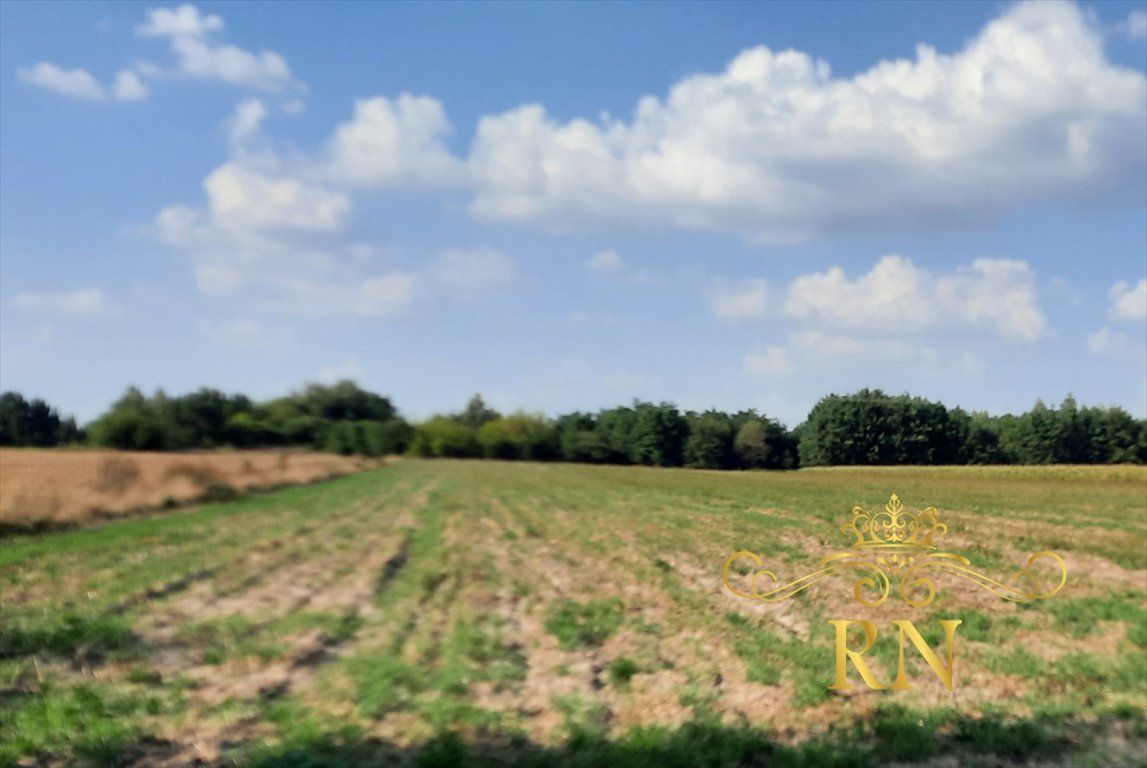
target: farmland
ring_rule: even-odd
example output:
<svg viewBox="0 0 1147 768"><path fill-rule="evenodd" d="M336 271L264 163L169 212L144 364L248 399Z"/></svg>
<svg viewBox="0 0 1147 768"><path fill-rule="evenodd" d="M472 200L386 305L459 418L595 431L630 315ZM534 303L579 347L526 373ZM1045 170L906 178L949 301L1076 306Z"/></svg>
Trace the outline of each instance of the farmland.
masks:
<svg viewBox="0 0 1147 768"><path fill-rule="evenodd" d="M407 460L322 483L66 532L7 538L0 549L0 765L457 765L883 765L1142 765L1147 730L1147 467L843 468L789 472L716 472L564 464ZM849 579L826 580L782 604L737 599L722 584L721 563L734 550L756 550L783 580L809 573L821 557L848 545L840 530L854 504L879 508L893 491L911 508L936 505L949 529L942 546L967 556L983 572L1005 576L1043 548L1061 552L1069 568L1069 585L1053 599L1020 606L961 582L937 579L938 599L928 608L910 609L896 601L869 610L854 603ZM892 678L898 661L890 623L908 612L922 631L942 618L958 618L955 691L947 692L922 663L911 668L916 685L908 691L827 691L833 675L833 619L871 619L886 633L867 658L880 680Z"/></svg>
<svg viewBox="0 0 1147 768"><path fill-rule="evenodd" d="M140 511L174 506L204 498L231 496L243 491L306 483L352 472L375 463L365 459L297 451L231 451L186 453L133 452L97 450L0 449L0 524L9 527L63 527Z"/></svg>

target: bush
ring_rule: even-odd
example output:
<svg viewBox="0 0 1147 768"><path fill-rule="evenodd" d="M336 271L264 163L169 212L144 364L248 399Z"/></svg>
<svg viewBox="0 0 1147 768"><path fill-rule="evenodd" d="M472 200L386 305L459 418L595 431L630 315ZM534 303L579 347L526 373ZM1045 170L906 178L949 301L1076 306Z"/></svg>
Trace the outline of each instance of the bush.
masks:
<svg viewBox="0 0 1147 768"><path fill-rule="evenodd" d="M476 457L481 455L481 447L474 431L448 417L438 416L415 427L414 436L408 451L415 455L431 457Z"/></svg>
<svg viewBox="0 0 1147 768"><path fill-rule="evenodd" d="M497 418L484 424L477 432L477 438L482 447L483 455L489 458L532 460L546 460L554 458L559 454L557 434L551 425L543 416L519 413Z"/></svg>

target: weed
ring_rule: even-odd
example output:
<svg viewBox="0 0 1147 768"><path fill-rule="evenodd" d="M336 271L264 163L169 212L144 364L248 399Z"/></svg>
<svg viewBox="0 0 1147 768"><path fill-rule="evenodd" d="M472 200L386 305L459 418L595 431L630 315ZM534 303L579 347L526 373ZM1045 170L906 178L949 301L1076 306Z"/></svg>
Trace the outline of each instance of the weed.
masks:
<svg viewBox="0 0 1147 768"><path fill-rule="evenodd" d="M564 600L551 605L546 620L546 629L558 639L562 649L569 650L585 647L599 647L620 627L624 618L624 606L619 598L592 601L583 605L573 600Z"/></svg>
<svg viewBox="0 0 1147 768"><path fill-rule="evenodd" d="M624 657L620 657L612 660L607 668L607 676L611 685L622 690L628 690L631 683L632 677L640 671L639 665L631 659Z"/></svg>

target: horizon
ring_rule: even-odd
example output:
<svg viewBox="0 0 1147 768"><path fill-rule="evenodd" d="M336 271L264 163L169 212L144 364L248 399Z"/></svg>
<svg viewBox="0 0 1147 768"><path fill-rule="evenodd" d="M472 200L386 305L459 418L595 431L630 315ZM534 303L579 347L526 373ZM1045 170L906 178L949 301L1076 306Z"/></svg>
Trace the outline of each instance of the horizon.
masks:
<svg viewBox="0 0 1147 768"><path fill-rule="evenodd" d="M755 409L792 429L827 394L875 388L998 416L1066 398L1147 417L1147 3L888 3L811 8L799 3L611 6L487 4L440 9L410 4L286 4L271 14L254 5L0 4L0 166L0 389L39 399L86 425L130 387L181 394L208 387L265 401L313 383L350 379L389 398L412 422L459 410L475 392L500 412L594 412L640 399L693 411Z"/></svg>

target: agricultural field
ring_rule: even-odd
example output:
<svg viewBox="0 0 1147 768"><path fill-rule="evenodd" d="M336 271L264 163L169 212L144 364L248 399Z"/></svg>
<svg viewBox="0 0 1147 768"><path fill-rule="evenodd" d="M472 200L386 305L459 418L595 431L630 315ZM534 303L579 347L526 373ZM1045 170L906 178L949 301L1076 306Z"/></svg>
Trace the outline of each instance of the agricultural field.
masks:
<svg viewBox="0 0 1147 768"><path fill-rule="evenodd" d="M379 463L362 458L296 451L224 451L212 453L157 453L99 450L58 450L24 448L0 450L0 528L60 528L139 511L176 506L190 501L227 498L245 491L308 483L345 474Z"/></svg>
<svg viewBox="0 0 1147 768"><path fill-rule="evenodd" d="M64 532L9 537L0 542L0 765L509 766L1147 766L1147 467L807 469L794 472L718 472L582 465L446 460L406 460L326 482ZM852 579L828 578L782 604L740 599L727 590L720 571L728 553L753 549L783 581L813 571L820 558L850 544L840 529L854 505L880 508L893 492L911 509L935 505L948 529L941 546L969 557L980 571L1004 578L1040 549L1062 553L1069 569L1068 586L1052 599L1016 605L961 581L937 577L938 599L926 608L909 609L900 600L865 609L852 600ZM891 620L909 617L936 648L938 620L957 619L954 690L948 692L922 661L910 659L911 690L868 690L850 668L852 690L833 692L834 619L871 619L882 633L866 658L880 680L893 678L898 658Z"/></svg>

